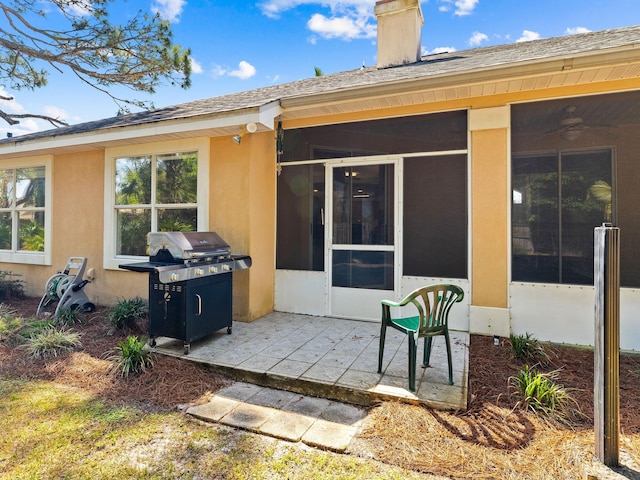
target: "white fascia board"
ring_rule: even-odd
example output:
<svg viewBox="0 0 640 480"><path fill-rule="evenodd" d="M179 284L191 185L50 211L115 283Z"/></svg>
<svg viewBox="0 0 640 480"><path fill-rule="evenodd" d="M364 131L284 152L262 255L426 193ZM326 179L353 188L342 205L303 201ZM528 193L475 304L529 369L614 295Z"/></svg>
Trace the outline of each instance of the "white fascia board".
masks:
<svg viewBox="0 0 640 480"><path fill-rule="evenodd" d="M493 82L530 78L549 74L566 72L569 66L572 70L587 70L621 65L638 64L640 60L640 45L633 45L602 50L574 53L552 57L546 57L492 65L465 70L446 72L409 78L405 78L377 84L357 85L334 91L288 97L281 100L284 111L293 111L324 104L328 104L400 94L420 90L435 90L441 88L454 88Z"/></svg>
<svg viewBox="0 0 640 480"><path fill-rule="evenodd" d="M270 130L273 130L275 127L274 123L276 118L281 115L283 110L281 106L279 101L275 101L268 104L261 106L258 115L258 123L263 125Z"/></svg>
<svg viewBox="0 0 640 480"><path fill-rule="evenodd" d="M99 144L132 139L137 139L182 133L193 132L196 137L200 131L233 128L251 123L259 123L269 130L273 130L275 118L282 112L278 101L252 109L212 118L200 119L196 117L174 120L159 121L152 124L144 124L113 128L86 133L72 134L30 141L20 142L18 137L13 145L9 144L0 146L0 158L17 154L92 144ZM224 131L224 135L230 134Z"/></svg>

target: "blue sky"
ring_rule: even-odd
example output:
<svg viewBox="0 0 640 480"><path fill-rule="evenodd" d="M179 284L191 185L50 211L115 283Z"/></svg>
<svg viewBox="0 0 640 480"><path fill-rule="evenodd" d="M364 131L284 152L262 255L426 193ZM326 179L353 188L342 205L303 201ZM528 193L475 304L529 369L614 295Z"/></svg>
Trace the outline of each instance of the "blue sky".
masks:
<svg viewBox="0 0 640 480"><path fill-rule="evenodd" d="M193 58L192 88L185 90L174 87L160 87L152 98L120 89L119 94L151 101L159 107L312 77L316 66L326 74L373 65L376 61L376 24L373 12L375 0L115 0L113 13L124 18L140 9L158 12L172 23L175 42L191 49ZM640 24L640 0L449 0L430 0L421 2L425 22L422 34L422 49L424 54L447 50L452 51ZM76 81L71 72L51 74L49 85L33 92L25 91L14 92L0 85L0 94L14 95L14 102L0 101L0 108L9 111L34 113L60 117L72 124L114 116L118 108L109 97ZM17 135L50 128L48 123L25 120L20 125L10 127L0 121L0 138L10 132ZM56 15L53 11L47 18L47 22L56 22Z"/></svg>

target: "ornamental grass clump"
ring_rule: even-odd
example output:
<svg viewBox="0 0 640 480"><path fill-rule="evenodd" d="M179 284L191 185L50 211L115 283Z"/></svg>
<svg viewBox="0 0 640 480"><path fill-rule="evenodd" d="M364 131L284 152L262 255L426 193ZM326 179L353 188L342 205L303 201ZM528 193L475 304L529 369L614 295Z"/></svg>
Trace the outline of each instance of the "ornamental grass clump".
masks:
<svg viewBox="0 0 640 480"><path fill-rule="evenodd" d="M545 364L549 362L549 356L544 346L534 336L527 332L528 333L515 335L513 334L510 335L510 342L513 355L517 360L525 362Z"/></svg>
<svg viewBox="0 0 640 480"><path fill-rule="evenodd" d="M72 325L76 323L81 323L82 319L82 312L79 308L65 307L59 309L55 315L54 320L54 324L62 326L68 326Z"/></svg>
<svg viewBox="0 0 640 480"><path fill-rule="evenodd" d="M558 420L562 423L568 423L571 404L577 405L574 399L570 396L568 391L561 385L557 381L559 374L559 370L555 370L550 372L538 372L526 365L524 369L520 370L516 376L510 377L509 382L511 387L515 388L517 394L519 398L518 404L524 408L538 414L544 414L551 418Z"/></svg>
<svg viewBox="0 0 640 480"><path fill-rule="evenodd" d="M12 309L4 304L0 304L0 342L12 345L24 345L32 338L38 335L47 329L51 329L53 326L50 321L36 318L25 318L18 316L16 310Z"/></svg>
<svg viewBox="0 0 640 480"><path fill-rule="evenodd" d="M140 374L145 372L147 368L153 367L154 363L153 353L147 347L147 342L135 336L129 336L123 341L118 343L118 346L108 354L107 359L113 363L108 371L126 378L131 374Z"/></svg>
<svg viewBox="0 0 640 480"><path fill-rule="evenodd" d="M137 327L136 322L146 317L147 303L143 298L137 296L132 298L119 300L114 307L112 307L108 314L108 319L111 325L110 333L115 333L115 331L127 329L136 329Z"/></svg>
<svg viewBox="0 0 640 480"><path fill-rule="evenodd" d="M74 332L49 326L34 334L28 338L24 346L32 357L37 358L49 358L58 356L75 350L81 347L80 335Z"/></svg>

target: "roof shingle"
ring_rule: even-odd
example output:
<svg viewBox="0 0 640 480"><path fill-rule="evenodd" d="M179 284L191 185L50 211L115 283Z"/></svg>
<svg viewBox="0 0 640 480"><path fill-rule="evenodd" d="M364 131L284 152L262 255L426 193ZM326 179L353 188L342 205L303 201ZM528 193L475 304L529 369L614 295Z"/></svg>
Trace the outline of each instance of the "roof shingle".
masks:
<svg viewBox="0 0 640 480"><path fill-rule="evenodd" d="M569 57L592 52L625 47L640 48L640 25L609 30L466 50L427 56L417 63L379 69L374 66L299 80L288 83L199 100L166 107L73 125L0 140L0 145L90 132L115 128L119 128L240 111L260 107L273 102L319 94L325 94L439 76L454 75L481 69L492 69L555 58Z"/></svg>

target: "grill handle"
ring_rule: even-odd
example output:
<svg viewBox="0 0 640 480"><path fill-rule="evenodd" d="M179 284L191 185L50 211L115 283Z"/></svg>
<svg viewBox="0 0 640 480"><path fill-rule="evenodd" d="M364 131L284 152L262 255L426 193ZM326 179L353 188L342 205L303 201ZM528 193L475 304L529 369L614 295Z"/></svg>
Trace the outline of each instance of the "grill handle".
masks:
<svg viewBox="0 0 640 480"><path fill-rule="evenodd" d="M195 294L195 295L197 299L197 309L196 316L197 316L201 315L202 311L202 299L200 295L199 294Z"/></svg>

